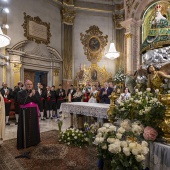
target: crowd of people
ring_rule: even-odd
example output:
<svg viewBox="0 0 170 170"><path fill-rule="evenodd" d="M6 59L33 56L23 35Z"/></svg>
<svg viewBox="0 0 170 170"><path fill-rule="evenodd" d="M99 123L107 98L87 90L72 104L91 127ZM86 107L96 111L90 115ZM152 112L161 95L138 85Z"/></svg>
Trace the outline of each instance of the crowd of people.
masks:
<svg viewBox="0 0 170 170"><path fill-rule="evenodd" d="M44 87L41 83L38 83L35 89L35 93L37 93L40 97L38 104L39 107L41 120L52 119L55 117L59 117L61 113L60 114L60 109L61 103L65 102L69 100L72 102L82 102L97 103L101 103L110 104L110 100L108 96L110 96L112 92L116 91L116 86L111 82L105 82L102 87L98 81L94 84L90 84L90 83L88 80L84 86L80 85L76 88L71 84L69 89L67 91L63 89L62 84L59 84L59 86L56 90L54 85L53 87L48 86ZM4 99L5 105L5 121L6 125L10 125L9 120L9 116L11 104L11 99L15 100L14 101L15 111L16 125L18 124L19 114L19 106L17 96L18 96L18 92L24 90L25 88L22 82L18 82L17 86L14 87L14 90L8 87L7 83L3 83L0 92ZM123 100L122 93L120 97L118 100ZM129 94L125 96L129 96Z"/></svg>

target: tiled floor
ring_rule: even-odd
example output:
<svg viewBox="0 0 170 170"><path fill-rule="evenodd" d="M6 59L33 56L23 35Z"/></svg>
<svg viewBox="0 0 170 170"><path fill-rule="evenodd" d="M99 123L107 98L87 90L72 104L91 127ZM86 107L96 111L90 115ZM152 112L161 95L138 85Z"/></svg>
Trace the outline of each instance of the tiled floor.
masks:
<svg viewBox="0 0 170 170"><path fill-rule="evenodd" d="M58 126L56 120L54 119L50 120L52 119L47 119L44 121L40 120L40 132L43 132L53 130L58 130ZM16 126L14 120L12 120L11 119L10 124L9 126L6 126L5 131L5 139L3 140L14 139L12 138L17 138L17 124ZM64 119L63 122L62 130L63 130L67 129L70 125L70 118L68 117Z"/></svg>

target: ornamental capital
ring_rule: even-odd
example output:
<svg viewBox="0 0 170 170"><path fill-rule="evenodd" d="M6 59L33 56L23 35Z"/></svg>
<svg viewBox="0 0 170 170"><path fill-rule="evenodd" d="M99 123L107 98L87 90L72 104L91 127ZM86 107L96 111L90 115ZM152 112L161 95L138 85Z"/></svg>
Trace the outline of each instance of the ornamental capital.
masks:
<svg viewBox="0 0 170 170"><path fill-rule="evenodd" d="M65 24L69 25L73 25L74 24L75 14L76 14L74 8L70 8L64 7L62 10L62 22Z"/></svg>
<svg viewBox="0 0 170 170"><path fill-rule="evenodd" d="M15 72L19 72L22 65L21 63L13 63L13 71Z"/></svg>

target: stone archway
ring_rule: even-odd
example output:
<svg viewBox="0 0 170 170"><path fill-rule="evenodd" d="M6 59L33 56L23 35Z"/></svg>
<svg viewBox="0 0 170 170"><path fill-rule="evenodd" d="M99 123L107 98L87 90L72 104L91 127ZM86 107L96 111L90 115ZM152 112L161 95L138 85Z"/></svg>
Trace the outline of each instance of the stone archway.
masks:
<svg viewBox="0 0 170 170"><path fill-rule="evenodd" d="M26 69L42 71L48 72L47 79L48 85L53 85L57 86L60 81L61 83L62 79L62 74L59 74L59 72L62 73L62 58L58 51L54 48L43 44L38 44L32 41L25 40L18 43L11 48L7 50L9 54L10 58L10 66L8 71L7 72L7 76L11 77L10 78L10 87L14 87L19 80L24 81L24 69Z"/></svg>

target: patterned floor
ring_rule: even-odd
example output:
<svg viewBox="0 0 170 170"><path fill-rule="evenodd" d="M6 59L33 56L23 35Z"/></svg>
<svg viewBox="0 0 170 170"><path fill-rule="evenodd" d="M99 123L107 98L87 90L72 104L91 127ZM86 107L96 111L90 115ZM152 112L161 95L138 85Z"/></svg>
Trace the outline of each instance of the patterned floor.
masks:
<svg viewBox="0 0 170 170"><path fill-rule="evenodd" d="M57 132L58 131L54 130L53 131L45 132L41 133L41 142L39 145L25 149L21 150L17 150L16 147L16 139L6 140L0 149L0 170L55 170L97 170L97 152L95 148L93 147L84 148L80 148L69 146L67 146L63 144L58 144L57 139ZM24 152L28 152L32 153L30 155L31 159L27 159L23 158L15 159L15 156L17 156Z"/></svg>

